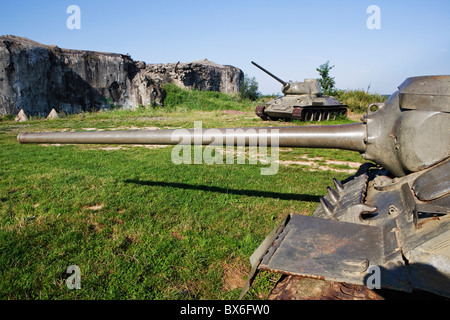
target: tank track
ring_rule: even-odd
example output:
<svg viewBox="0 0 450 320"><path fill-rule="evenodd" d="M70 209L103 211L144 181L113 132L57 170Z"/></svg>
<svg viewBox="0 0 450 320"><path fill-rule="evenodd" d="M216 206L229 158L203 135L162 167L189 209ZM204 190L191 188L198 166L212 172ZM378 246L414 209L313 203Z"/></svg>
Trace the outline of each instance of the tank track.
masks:
<svg viewBox="0 0 450 320"><path fill-rule="evenodd" d="M342 116L346 117L348 115L348 111L347 107L343 106L322 106L324 107L316 106L311 107L295 107L292 114L292 118L296 120L305 121L320 121L335 120L338 116Z"/></svg>
<svg viewBox="0 0 450 320"><path fill-rule="evenodd" d="M368 289L366 286L343 283L318 279L314 279L297 276L283 276L280 280L275 288L271 292L268 297L269 300L384 300L383 296L373 290Z"/></svg>
<svg viewBox="0 0 450 320"><path fill-rule="evenodd" d="M339 116L347 117L348 113L348 108L345 106L326 106L322 107L318 106L308 107L294 107L291 117L287 118L275 118L268 116L265 112L265 105L260 105L256 107L255 113L258 117L265 121L271 120L274 121L281 119L283 119L286 121L296 120L303 121L320 121L335 120Z"/></svg>
<svg viewBox="0 0 450 320"><path fill-rule="evenodd" d="M424 233L420 236L429 239L448 229L449 222L444 213L440 216L435 214L429 217L422 217L415 227L401 218L401 199L397 199L394 193L395 183L388 184L385 180L391 178L384 178L386 170L368 162L361 166L356 174L341 182L333 178L334 188L328 187L328 194L320 199L320 204L313 213L312 217L352 223L358 223L356 219L363 217L370 220L377 208L370 206L367 202L368 198L373 198L373 190L372 195L368 195L368 188L372 188L375 182L375 189L388 195L389 203L378 202L379 207L378 214L387 210L395 219L395 225L386 224L385 230L397 231L393 236L385 233L386 241L384 251L392 262L397 260L397 270L391 274L390 279L392 286L372 290L364 285L352 284L321 279L320 277L306 277L290 273L284 273L270 294L268 299L279 300L369 300L402 299L445 299L447 294L439 288L432 288L432 284L424 286L419 281L428 281L422 279L423 274L411 270L403 275L400 270L405 271L409 264L412 268L417 261L406 260L405 252L409 250L407 241L420 241L412 230L417 227ZM396 181L404 186L397 191L403 194L407 185L416 179L415 174ZM436 208L426 208L423 204L423 208L419 206L411 214L405 215L409 220L420 211L432 211ZM427 231L430 223L434 223L441 219L442 227L433 231ZM433 174L441 169L445 171L447 167L441 166L435 167ZM446 205L446 196L437 200ZM448 283L449 279L437 278L444 283ZM389 211L386 207L391 201L397 206L389 205ZM446 245L437 241L437 247ZM407 290L398 290L404 285ZM279 233L279 238L283 238L283 233ZM428 254L434 254L431 250ZM404 263L404 267L399 268ZM429 273L429 269L424 269Z"/></svg>
<svg viewBox="0 0 450 320"><path fill-rule="evenodd" d="M265 111L265 107L264 105L260 105L256 107L256 112L255 112L257 116L261 118L261 119L265 121L269 120L269 117L265 114L264 109Z"/></svg>
<svg viewBox="0 0 450 320"><path fill-rule="evenodd" d="M330 281L318 278L312 278L289 274L283 274L282 276L270 293L268 299L271 300L384 300L383 296L363 285L350 284L342 282ZM368 163L363 165L355 175L341 182L333 178L334 188L328 187L328 194L320 200L321 204L316 209L312 215L314 217L336 220L338 219L327 209L332 201L336 209L341 212L349 212L351 217L356 213L352 209L361 206L364 199L369 177L369 170L373 165ZM343 184L346 184L346 194L337 201L332 200L337 192L341 192L344 188ZM350 220L352 218L340 216L339 219L346 220Z"/></svg>

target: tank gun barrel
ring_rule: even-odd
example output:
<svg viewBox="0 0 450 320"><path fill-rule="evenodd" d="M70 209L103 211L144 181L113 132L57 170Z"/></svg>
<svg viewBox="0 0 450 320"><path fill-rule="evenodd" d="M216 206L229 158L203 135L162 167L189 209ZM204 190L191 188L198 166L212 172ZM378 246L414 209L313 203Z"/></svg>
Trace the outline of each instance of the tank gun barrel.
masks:
<svg viewBox="0 0 450 320"><path fill-rule="evenodd" d="M361 152L365 150L364 140L366 132L365 125L361 123L353 124L329 126L303 126L259 128L182 129L170 130L143 130L121 131L73 132L20 133L16 139L23 144L37 143L41 144L132 144L155 145L188 145L257 146L302 147L342 149Z"/></svg>
<svg viewBox="0 0 450 320"><path fill-rule="evenodd" d="M251 63L273 78L279 82L284 86L286 86L287 82L284 81L278 77L274 75L270 72L265 69L256 63L252 61Z"/></svg>
<svg viewBox="0 0 450 320"><path fill-rule="evenodd" d="M217 129L203 129L196 126L192 129L82 132L30 133L20 133L17 138L20 143L101 144L209 145L218 146L261 146L340 149L360 152L363 158L374 162L382 166L395 176L401 177L412 172L419 172L449 158L450 154L450 106L450 76L409 77L385 103L377 104L377 111L372 110L373 104L369 108L361 123L329 126L307 126Z"/></svg>

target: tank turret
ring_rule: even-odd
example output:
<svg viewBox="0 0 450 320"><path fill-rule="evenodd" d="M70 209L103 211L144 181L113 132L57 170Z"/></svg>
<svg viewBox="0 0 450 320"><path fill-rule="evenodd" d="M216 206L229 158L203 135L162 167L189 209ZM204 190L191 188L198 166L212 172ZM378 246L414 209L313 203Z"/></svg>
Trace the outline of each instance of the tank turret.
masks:
<svg viewBox="0 0 450 320"><path fill-rule="evenodd" d="M319 97L323 96L322 89L317 79L305 79L304 82L294 82L290 81L286 83L286 84L282 89L282 93L285 95L308 95L312 96Z"/></svg>

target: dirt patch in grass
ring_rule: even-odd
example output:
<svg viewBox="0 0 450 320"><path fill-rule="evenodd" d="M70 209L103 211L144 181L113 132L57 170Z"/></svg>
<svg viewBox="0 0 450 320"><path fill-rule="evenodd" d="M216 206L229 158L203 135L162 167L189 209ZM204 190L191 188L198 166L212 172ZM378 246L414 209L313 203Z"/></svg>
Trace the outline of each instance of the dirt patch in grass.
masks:
<svg viewBox="0 0 450 320"><path fill-rule="evenodd" d="M246 112L235 110L224 110L223 113L230 114L248 114L248 112Z"/></svg>
<svg viewBox="0 0 450 320"><path fill-rule="evenodd" d="M278 164L287 166L292 165L296 165L309 166L308 171L314 172L319 170L322 171L330 171L346 173L351 174L355 173L355 170L361 166L361 163L350 162L340 161L326 160L325 165L312 161L292 161L280 160ZM351 169L335 168L328 166L331 165L335 165L348 166L356 169Z"/></svg>
<svg viewBox="0 0 450 320"><path fill-rule="evenodd" d="M240 289L243 288L246 282L246 277L247 279L249 271L241 259L236 259L230 262L228 261L223 262L222 267L223 265L224 275L223 279L224 283L224 290L229 291L236 289Z"/></svg>
<svg viewBox="0 0 450 320"><path fill-rule="evenodd" d="M184 238L184 236L175 231L172 231L171 234L173 237L179 240L183 240Z"/></svg>
<svg viewBox="0 0 450 320"><path fill-rule="evenodd" d="M87 150L94 150L101 149L99 150L109 151L127 149L137 147L143 147L148 149L152 149L165 148L170 146L168 145L122 145L120 146L111 147L93 148L84 148Z"/></svg>
<svg viewBox="0 0 450 320"><path fill-rule="evenodd" d="M362 163L350 161L344 161L330 160L320 157L308 157L308 155L303 155L299 157L302 160L276 160L280 165L285 166L299 165L300 166L308 166L307 170L312 172L317 171L328 171L339 172L343 173L354 174L358 168L362 165ZM249 161L251 156L256 157L256 159L252 159L266 165L269 162L256 151L252 153L248 150L242 151L238 149L222 149L218 148L218 151L225 155L225 156L230 154L236 157L243 157L247 161ZM284 150L280 149L280 152L285 152L290 150Z"/></svg>
<svg viewBox="0 0 450 320"><path fill-rule="evenodd" d="M98 211L102 209L105 206L102 204L97 204L99 205L90 206L86 206L81 209L85 210Z"/></svg>

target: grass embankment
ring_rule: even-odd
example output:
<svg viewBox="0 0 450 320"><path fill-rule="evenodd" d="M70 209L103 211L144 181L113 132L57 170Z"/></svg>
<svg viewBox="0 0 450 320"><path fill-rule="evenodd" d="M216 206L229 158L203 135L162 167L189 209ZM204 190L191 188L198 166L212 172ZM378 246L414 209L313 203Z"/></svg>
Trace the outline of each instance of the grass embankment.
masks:
<svg viewBox="0 0 450 320"><path fill-rule="evenodd" d="M219 94L180 91L184 98L170 97L168 108L142 109L134 111L119 110L80 114L54 120L37 120L21 123L5 120L0 123L0 294L0 299L237 299L250 269L248 258L275 226L289 213L311 214L334 177L342 180L355 170L351 165L362 160L359 154L335 150L292 149L280 148L280 170L274 176L261 176L260 170L265 164L225 165L175 165L171 160L172 147L146 147L91 145L65 146L21 145L16 142L17 133L40 131L133 129L138 128L191 128L195 121L202 121L204 128L218 127L275 126L294 125L280 122L264 123L254 115L255 103L239 101L238 97ZM258 277L247 298L265 298L278 276L265 273ZM80 266L81 274L81 290L69 290L66 284L67 268L72 265ZM317 171L311 171L313 163Z"/></svg>
<svg viewBox="0 0 450 320"><path fill-rule="evenodd" d="M362 90L338 90L335 96L339 101L348 106L351 112L358 114L363 114L367 112L367 108L370 104L380 102L385 102L387 99L387 97L379 94L372 94Z"/></svg>

